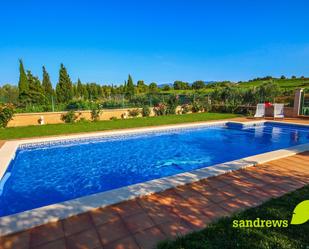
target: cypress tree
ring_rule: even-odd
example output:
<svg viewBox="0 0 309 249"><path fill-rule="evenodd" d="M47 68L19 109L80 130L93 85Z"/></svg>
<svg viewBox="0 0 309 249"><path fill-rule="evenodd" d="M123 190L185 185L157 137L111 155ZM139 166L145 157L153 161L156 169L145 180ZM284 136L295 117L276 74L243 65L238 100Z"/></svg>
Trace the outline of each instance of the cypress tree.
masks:
<svg viewBox="0 0 309 249"><path fill-rule="evenodd" d="M29 92L30 102L33 104L43 104L45 100L45 98L43 94L43 89L40 81L38 78L38 77L33 76L30 70L28 71L27 72L27 78L29 85Z"/></svg>
<svg viewBox="0 0 309 249"><path fill-rule="evenodd" d="M115 93L115 89L113 83L111 86L111 95L114 95Z"/></svg>
<svg viewBox="0 0 309 249"><path fill-rule="evenodd" d="M92 100L91 89L90 88L90 84L88 83L86 84L85 84L87 92L87 99Z"/></svg>
<svg viewBox="0 0 309 249"><path fill-rule="evenodd" d="M126 92L128 96L133 96L134 94L134 85L131 75L129 74L127 83L126 88Z"/></svg>
<svg viewBox="0 0 309 249"><path fill-rule="evenodd" d="M123 87L123 92L122 93L126 94L127 92L127 82L125 79Z"/></svg>
<svg viewBox="0 0 309 249"><path fill-rule="evenodd" d="M43 77L42 84L43 92L47 100L47 102L51 102L51 98L52 98L54 92L52 86L49 75L44 66L42 67L43 71Z"/></svg>
<svg viewBox="0 0 309 249"><path fill-rule="evenodd" d="M78 77L77 86L77 97L82 98L84 97L84 91L83 86L79 78Z"/></svg>
<svg viewBox="0 0 309 249"><path fill-rule="evenodd" d="M78 97L77 90L77 84L73 84L72 88L73 90L73 97Z"/></svg>
<svg viewBox="0 0 309 249"><path fill-rule="evenodd" d="M28 96L29 86L26 73L24 68L22 60L20 58L19 63L19 73L20 73L18 86L19 92L19 100L20 102L25 104L28 100Z"/></svg>
<svg viewBox="0 0 309 249"><path fill-rule="evenodd" d="M66 103L73 99L73 85L68 74L66 69L63 64L61 64L59 72L59 80L57 84L56 89L57 101L60 103Z"/></svg>
<svg viewBox="0 0 309 249"><path fill-rule="evenodd" d="M82 85L82 96L84 99L88 99L89 97L88 91L87 90L87 86L86 85Z"/></svg>

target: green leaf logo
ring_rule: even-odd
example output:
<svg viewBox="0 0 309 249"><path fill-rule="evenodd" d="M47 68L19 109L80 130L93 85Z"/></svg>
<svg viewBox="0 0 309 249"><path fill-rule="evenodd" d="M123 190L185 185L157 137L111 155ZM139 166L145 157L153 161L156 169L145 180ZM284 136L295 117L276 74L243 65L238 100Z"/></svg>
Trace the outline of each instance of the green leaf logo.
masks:
<svg viewBox="0 0 309 249"><path fill-rule="evenodd" d="M305 201L300 202L295 208L293 212L292 221L291 219L291 224L295 225L302 224L308 221L309 219L309 200L305 200Z"/></svg>

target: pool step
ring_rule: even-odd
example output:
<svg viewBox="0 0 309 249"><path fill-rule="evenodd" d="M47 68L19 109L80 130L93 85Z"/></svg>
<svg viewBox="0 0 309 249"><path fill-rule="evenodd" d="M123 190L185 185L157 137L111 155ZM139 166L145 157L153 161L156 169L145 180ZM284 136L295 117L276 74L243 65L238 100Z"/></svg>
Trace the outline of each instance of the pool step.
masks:
<svg viewBox="0 0 309 249"><path fill-rule="evenodd" d="M259 122L255 123L247 123L231 122L227 122L226 124L227 128L236 129L242 129L246 128L263 127L264 125L264 123L257 123Z"/></svg>

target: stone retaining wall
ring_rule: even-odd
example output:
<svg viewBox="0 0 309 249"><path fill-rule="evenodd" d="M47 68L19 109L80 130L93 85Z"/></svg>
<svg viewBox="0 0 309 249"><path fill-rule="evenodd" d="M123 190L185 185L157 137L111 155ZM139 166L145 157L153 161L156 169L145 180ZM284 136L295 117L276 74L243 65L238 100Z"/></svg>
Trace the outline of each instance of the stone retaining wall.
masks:
<svg viewBox="0 0 309 249"><path fill-rule="evenodd" d="M61 120L61 116L67 112L44 112L40 113L25 113L15 114L12 120L8 123L8 127L28 126L31 125L39 125L39 120L42 115L44 118L45 124L50 124L65 123ZM110 120L111 117L115 117L119 120L123 114L128 114L128 109L103 109L100 116L100 120ZM298 117L294 114L293 107L285 107L284 110L285 117ZM84 118L90 120L91 116L90 111L76 111L80 118ZM266 108L266 116L269 117L273 116L273 108ZM255 107L247 107L250 109L255 109ZM177 111L181 108L179 107L175 110ZM154 116L153 112L151 112L151 116ZM133 109L135 108L130 108Z"/></svg>
<svg viewBox="0 0 309 249"><path fill-rule="evenodd" d="M43 116L45 123L46 124L50 124L65 123L61 120L61 116L67 112L43 112L41 113L23 113L15 114L12 120L8 123L8 127L26 126L33 125L39 125L39 119ZM110 120L111 117L115 117L119 119L120 119L122 114L127 113L128 113L128 109L103 109L101 114L100 115L100 120ZM91 116L90 111L76 111L76 113L79 117L79 119L82 118L86 118L84 119L90 120Z"/></svg>
<svg viewBox="0 0 309 249"><path fill-rule="evenodd" d="M294 112L293 107L284 107L284 113L285 117L290 118L297 117L297 115L294 115ZM273 117L274 109L273 107L268 107L270 108L266 108L266 117Z"/></svg>

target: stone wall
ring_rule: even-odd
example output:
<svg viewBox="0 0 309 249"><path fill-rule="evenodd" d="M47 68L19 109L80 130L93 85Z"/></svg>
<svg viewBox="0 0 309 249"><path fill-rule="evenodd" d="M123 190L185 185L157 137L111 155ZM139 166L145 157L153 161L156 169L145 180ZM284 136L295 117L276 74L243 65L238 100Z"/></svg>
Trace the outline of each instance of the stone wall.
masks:
<svg viewBox="0 0 309 249"><path fill-rule="evenodd" d="M8 123L8 127L28 126L31 125L39 125L39 120L42 115L44 118L45 124L52 124L65 123L61 120L61 116L67 112L44 112L40 113L25 113L15 114L12 120ZM110 120L111 117L115 117L119 120L123 114L128 114L128 109L103 109L100 116L100 120ZM293 107L285 107L284 110L285 117L297 117L294 113ZM90 111L77 111L76 114L78 114L79 118L84 118L90 120L91 116ZM266 108L266 117L273 117L273 107L269 107L271 108ZM255 112L255 107L247 107ZM179 107L175 110L177 111L181 108ZM151 112L151 116L154 116L153 112Z"/></svg>
<svg viewBox="0 0 309 249"><path fill-rule="evenodd" d="M294 115L294 111L293 107L284 107L284 115L286 118L290 118L297 117L297 115ZM266 117L273 117L274 112L274 108L272 107L268 107L270 108L266 108L266 113L265 111Z"/></svg>
<svg viewBox="0 0 309 249"><path fill-rule="evenodd" d="M39 120L42 115L46 124L52 124L63 123L62 119L61 121L61 117L65 112L43 112L41 113L25 113L15 114L12 120L8 123L8 127L26 126L33 125L39 125ZM119 119L120 119L122 114L127 113L128 113L128 109L103 109L101 114L100 116L100 120L110 120L111 117L115 117ZM90 120L91 116L90 111L78 111L75 113L79 116L79 120L81 118L86 118L84 119Z"/></svg>

